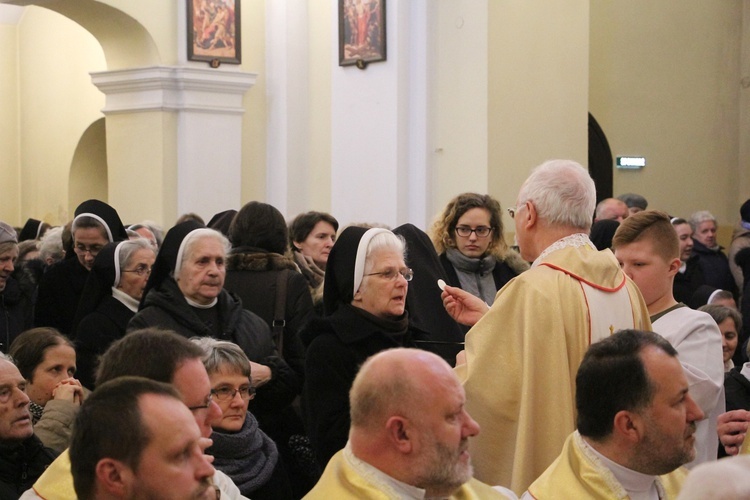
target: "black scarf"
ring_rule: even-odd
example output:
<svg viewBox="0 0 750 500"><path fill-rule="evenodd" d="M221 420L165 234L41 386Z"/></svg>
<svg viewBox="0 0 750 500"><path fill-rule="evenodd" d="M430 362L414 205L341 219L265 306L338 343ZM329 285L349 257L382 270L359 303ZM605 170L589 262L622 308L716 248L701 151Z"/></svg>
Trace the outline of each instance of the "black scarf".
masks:
<svg viewBox="0 0 750 500"><path fill-rule="evenodd" d="M278 462L278 453L275 443L264 433L259 429L257 421L253 415L248 412L245 421L241 430L235 433L221 432L215 430L212 434L213 445L206 450L207 454L214 456L214 467L228 475L238 487L243 495L247 495L264 485L271 477Z"/></svg>

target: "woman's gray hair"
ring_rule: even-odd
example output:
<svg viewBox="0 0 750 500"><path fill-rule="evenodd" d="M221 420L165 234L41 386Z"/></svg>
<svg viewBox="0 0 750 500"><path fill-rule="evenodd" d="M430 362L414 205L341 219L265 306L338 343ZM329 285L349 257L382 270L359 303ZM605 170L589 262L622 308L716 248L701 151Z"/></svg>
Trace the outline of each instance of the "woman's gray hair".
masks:
<svg viewBox="0 0 750 500"><path fill-rule="evenodd" d="M120 269L125 270L130 264L130 260L135 252L144 249L154 251L149 241L139 236L138 238L122 242L118 255Z"/></svg>
<svg viewBox="0 0 750 500"><path fill-rule="evenodd" d="M389 231L374 235L370 241L367 249L364 268L364 274L371 273L375 263L372 255L382 250L387 250L394 251L400 254L405 261L406 257L406 244L404 238Z"/></svg>
<svg viewBox="0 0 750 500"><path fill-rule="evenodd" d="M196 243L206 238L213 238L219 242L223 246L225 257L231 249L231 243L221 232L208 228L200 228L189 233L184 239L178 252L175 268L172 273L174 277L178 276L183 264L191 254Z"/></svg>
<svg viewBox="0 0 750 500"><path fill-rule="evenodd" d="M707 221L711 221L716 223L716 218L708 211L698 211L694 213L690 216L689 223L693 231L697 231L700 224Z"/></svg>
<svg viewBox="0 0 750 500"><path fill-rule="evenodd" d="M64 256L63 243L62 239L63 227L58 226L48 230L41 239L39 245L40 259L45 262L50 258L56 261L61 260Z"/></svg>
<svg viewBox="0 0 750 500"><path fill-rule="evenodd" d="M550 160L536 167L521 188L518 197L519 206L527 201L533 202L539 218L554 226L568 226L586 231L590 229L596 204L596 188L593 180L585 169L578 163L571 160Z"/></svg>
<svg viewBox="0 0 750 500"><path fill-rule="evenodd" d="M251 374L251 367L250 362L246 355L238 345L232 342L226 341L222 341L209 337L192 337L190 340L201 348L203 352L201 358L205 368L209 375L222 371L235 372L250 378Z"/></svg>

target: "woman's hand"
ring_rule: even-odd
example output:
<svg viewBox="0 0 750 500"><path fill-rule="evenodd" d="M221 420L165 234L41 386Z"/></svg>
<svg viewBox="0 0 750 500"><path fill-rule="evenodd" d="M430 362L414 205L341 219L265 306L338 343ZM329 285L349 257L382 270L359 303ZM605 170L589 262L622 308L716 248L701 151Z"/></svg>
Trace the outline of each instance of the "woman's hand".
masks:
<svg viewBox="0 0 750 500"><path fill-rule="evenodd" d="M270 367L250 361L251 369L251 383L253 387L260 387L264 385L272 379L272 373Z"/></svg>
<svg viewBox="0 0 750 500"><path fill-rule="evenodd" d="M489 310L489 306L479 298L459 288L446 285L441 294L444 306L449 315L458 322L464 325L473 326Z"/></svg>
<svg viewBox="0 0 750 500"><path fill-rule="evenodd" d="M84 394L82 384L76 379L71 377L63 380L58 383L52 393L54 400L66 400L78 405L81 405L84 399Z"/></svg>
<svg viewBox="0 0 750 500"><path fill-rule="evenodd" d="M739 452L746 435L747 429L750 422L750 411L742 410L733 410L719 415L717 422L717 434L728 455L737 455Z"/></svg>

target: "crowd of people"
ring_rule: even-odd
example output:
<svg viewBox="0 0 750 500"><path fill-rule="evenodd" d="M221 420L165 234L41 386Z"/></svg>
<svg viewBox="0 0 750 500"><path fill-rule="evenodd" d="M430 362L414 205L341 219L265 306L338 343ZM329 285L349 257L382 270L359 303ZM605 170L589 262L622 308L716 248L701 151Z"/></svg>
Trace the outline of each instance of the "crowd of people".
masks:
<svg viewBox="0 0 750 500"><path fill-rule="evenodd" d="M379 224L355 224L342 228L332 214L304 212L288 223L275 207L256 201L215 215L207 224L196 214L185 214L167 231L148 220L125 227L115 208L97 199L80 203L72 220L61 229L32 218L20 229L0 221L0 498L413 498L691 498L707 484L735 499L750 493L745 457L717 458L750 452L750 365L748 353L750 291L750 200L742 205L728 257L716 241L717 220L705 210L683 218L650 209L644 197L631 193L597 202L594 182L584 168L571 160L552 160L533 169L508 211L515 225L515 244L506 242L500 202L486 194L462 193L449 202L426 233L410 223L391 229ZM702 488L687 488L697 477Z"/></svg>

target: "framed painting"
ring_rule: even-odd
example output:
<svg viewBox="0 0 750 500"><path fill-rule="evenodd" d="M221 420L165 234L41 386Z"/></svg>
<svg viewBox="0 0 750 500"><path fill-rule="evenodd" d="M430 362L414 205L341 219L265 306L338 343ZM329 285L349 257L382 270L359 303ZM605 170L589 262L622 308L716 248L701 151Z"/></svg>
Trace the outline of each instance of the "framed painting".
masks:
<svg viewBox="0 0 750 500"><path fill-rule="evenodd" d="M386 33L385 0L339 0L339 66L355 65L363 70L369 62L386 61Z"/></svg>
<svg viewBox="0 0 750 500"><path fill-rule="evenodd" d="M222 63L241 64L241 33L240 0L186 0L188 9L187 15L188 61L208 61L215 67Z"/></svg>

